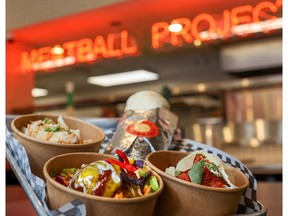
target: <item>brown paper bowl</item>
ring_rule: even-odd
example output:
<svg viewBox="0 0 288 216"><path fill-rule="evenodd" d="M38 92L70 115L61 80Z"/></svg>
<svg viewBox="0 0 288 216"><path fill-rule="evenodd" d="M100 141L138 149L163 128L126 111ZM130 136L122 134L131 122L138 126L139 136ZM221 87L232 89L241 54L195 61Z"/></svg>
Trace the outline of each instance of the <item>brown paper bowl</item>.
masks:
<svg viewBox="0 0 288 216"><path fill-rule="evenodd" d="M78 198L86 205L87 216L91 215L104 216L110 215L125 216L151 216L153 213L157 198L163 190L164 183L158 174L153 171L153 174L157 177L160 187L158 191L152 194L143 197L118 199L96 196L91 195L68 188L58 183L49 176L49 172L54 169L57 169L56 173L59 174L63 168L75 167L79 167L83 164L88 164L95 161L107 158L113 158L113 156L104 154L96 153L68 153L51 158L45 165L43 169L43 172L46 179L47 193L47 204L50 209L57 209L65 204L74 200Z"/></svg>
<svg viewBox="0 0 288 216"><path fill-rule="evenodd" d="M155 210L155 215L160 216L175 216L181 215L185 216L190 215L209 216L213 215L214 216L233 215L236 211L242 194L248 186L249 182L244 174L231 166L231 173L235 178L234 184L240 188L233 189L213 188L185 181L169 175L165 173L165 169L172 165L174 168L179 161L189 153L173 151L157 151L147 155L146 162L149 167L160 175L164 182L164 189L158 198Z"/></svg>
<svg viewBox="0 0 288 216"><path fill-rule="evenodd" d="M23 145L27 153L32 173L41 178L44 179L43 172L43 167L46 161L54 156L66 153L73 152L98 152L101 146L101 144L104 140L106 135L102 129L90 123L81 120L76 118L62 116L65 122L69 128L74 129L80 129L80 134L83 140L91 140L91 142L84 144L59 144L41 140L28 136L21 132L21 127L26 127L29 122L41 119L45 119L46 116L52 119L56 122L59 115L43 114L30 114L15 118L11 123L11 127L13 132L14 137Z"/></svg>

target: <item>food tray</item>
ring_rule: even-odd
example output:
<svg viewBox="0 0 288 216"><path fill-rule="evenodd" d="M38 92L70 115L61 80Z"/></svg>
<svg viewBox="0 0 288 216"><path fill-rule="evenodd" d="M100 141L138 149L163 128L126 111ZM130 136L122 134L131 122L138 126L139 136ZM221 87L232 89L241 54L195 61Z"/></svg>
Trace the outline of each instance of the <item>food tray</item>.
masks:
<svg viewBox="0 0 288 216"><path fill-rule="evenodd" d="M24 174L23 171L19 165L19 161L16 160L13 154L10 149L6 147L6 157L11 166L14 173L24 190L38 215L50 215L46 212L52 213L48 210L46 205L43 205L43 197L41 198L38 193L36 195L34 185L31 185L31 181L28 180ZM87 118L82 120L84 120L94 124L104 129L106 133L108 139L112 139L111 138L116 129L117 125L119 119L115 118L103 118L97 119ZM267 216L267 209L261 203L257 201L259 207L259 211L247 214L237 214L237 215L263 216ZM7 132L5 133L10 133L11 131L10 125L12 120L16 116L7 116L6 118ZM185 151L189 151L189 149L181 148L182 142L179 146L177 143L174 143L174 150L178 150ZM59 215L56 210L52 215ZM62 211L61 215L65 215ZM78 208L81 207L81 202ZM78 214L82 216L84 214ZM191 151L191 147L189 145L190 149ZM37 182L38 177L36 177ZM190 141L193 142L195 141Z"/></svg>

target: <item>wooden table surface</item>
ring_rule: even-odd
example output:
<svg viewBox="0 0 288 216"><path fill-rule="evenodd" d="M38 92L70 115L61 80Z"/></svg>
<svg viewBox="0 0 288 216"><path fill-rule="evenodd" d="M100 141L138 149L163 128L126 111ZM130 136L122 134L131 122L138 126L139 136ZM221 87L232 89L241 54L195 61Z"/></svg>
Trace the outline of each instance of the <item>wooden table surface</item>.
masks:
<svg viewBox="0 0 288 216"><path fill-rule="evenodd" d="M32 205L27 197L25 192L20 185L7 185L6 188L6 216L37 216L37 214ZM258 186L257 195L259 201L267 208L268 212L268 216L282 216L282 182L258 182Z"/></svg>
<svg viewBox="0 0 288 216"><path fill-rule="evenodd" d="M257 197L258 201L260 201L267 209L267 215L270 216L282 216L282 182L260 182L262 181L258 182Z"/></svg>

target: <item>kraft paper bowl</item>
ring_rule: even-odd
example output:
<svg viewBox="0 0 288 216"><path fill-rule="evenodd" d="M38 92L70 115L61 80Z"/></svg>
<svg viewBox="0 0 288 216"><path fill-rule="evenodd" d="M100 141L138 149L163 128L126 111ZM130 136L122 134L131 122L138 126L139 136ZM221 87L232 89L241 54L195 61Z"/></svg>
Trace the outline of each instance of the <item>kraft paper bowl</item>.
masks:
<svg viewBox="0 0 288 216"><path fill-rule="evenodd" d="M23 145L27 153L29 160L30 166L32 173L41 178L44 179L43 172L43 167L46 161L54 156L66 153L75 152L98 152L101 146L101 144L104 140L106 135L102 129L90 123L83 121L79 119L65 116L61 116L70 129L79 129L82 140L91 140L86 144L61 144L44 141L29 136L20 131L22 127L27 127L27 124L33 121L41 119L50 118L56 122L59 115L47 114L30 114L17 117L11 122L11 126L13 133L14 137Z"/></svg>
<svg viewBox="0 0 288 216"><path fill-rule="evenodd" d="M163 190L164 183L158 174L152 171L157 178L160 186L159 190L146 196L133 198L126 198L120 199L97 196L86 194L82 192L67 188L54 180L50 177L49 172L52 170L56 170L56 174L59 174L63 168L75 167L75 168L79 167L83 164L88 164L94 161L101 160L108 158L115 158L112 155L96 153L84 153L69 153L53 157L44 165L43 172L46 179L47 193L47 203L49 208L54 210L76 199L80 199L86 206L87 216L93 215L102 216L112 215L123 216L151 216L153 213L157 198Z"/></svg>
<svg viewBox="0 0 288 216"><path fill-rule="evenodd" d="M165 216L167 215L172 216L181 215L185 216L190 215L209 216L213 215L214 216L233 215L236 211L242 195L248 186L249 182L247 178L243 173L232 167L229 171L231 176L233 174L235 181L231 182L239 187L234 189L222 188L214 188L193 183L182 180L165 173L165 169L171 166L175 167L179 160L180 160L190 153L172 151L157 151L147 155L146 160L147 165L153 170L159 174L164 182L164 189L158 198L157 203L158 208L155 208L155 216Z"/></svg>

